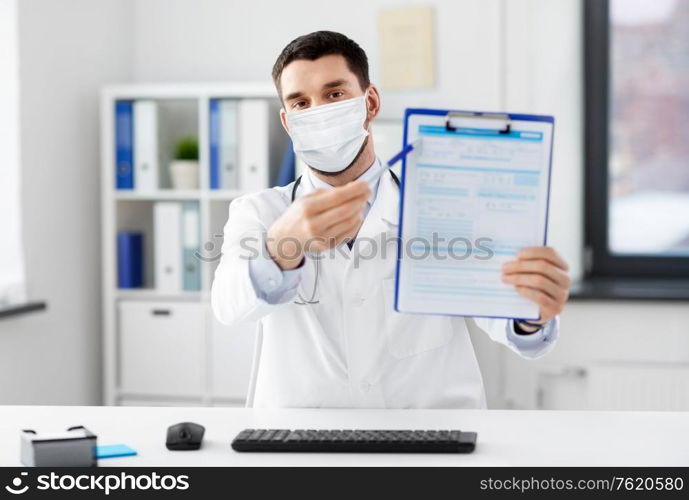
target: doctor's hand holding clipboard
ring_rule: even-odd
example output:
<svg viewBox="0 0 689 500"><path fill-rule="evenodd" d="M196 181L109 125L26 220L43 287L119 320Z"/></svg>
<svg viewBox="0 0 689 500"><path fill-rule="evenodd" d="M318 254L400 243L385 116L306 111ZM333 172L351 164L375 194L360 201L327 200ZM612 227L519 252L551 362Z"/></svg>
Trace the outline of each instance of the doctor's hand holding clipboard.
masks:
<svg viewBox="0 0 689 500"><path fill-rule="evenodd" d="M514 285L519 294L537 304L539 308L539 320L519 324L523 330L532 331L539 327L528 324L541 325L547 323L562 311L568 299L571 280L568 274L568 265L553 248L545 246L536 246L519 250L515 259L502 265L502 281L507 284Z"/></svg>

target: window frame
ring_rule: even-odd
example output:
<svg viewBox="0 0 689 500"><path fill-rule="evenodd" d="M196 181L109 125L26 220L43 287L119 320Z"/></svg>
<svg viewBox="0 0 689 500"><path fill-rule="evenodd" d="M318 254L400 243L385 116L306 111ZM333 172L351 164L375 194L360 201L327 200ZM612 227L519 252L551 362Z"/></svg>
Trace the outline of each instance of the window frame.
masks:
<svg viewBox="0 0 689 500"><path fill-rule="evenodd" d="M584 94L585 108L584 141L585 163L584 173L585 269L586 279L605 278L681 279L689 279L689 257L664 257L648 255L615 255L610 252L608 239L609 219L609 196L609 105L610 83L610 0L584 0Z"/></svg>

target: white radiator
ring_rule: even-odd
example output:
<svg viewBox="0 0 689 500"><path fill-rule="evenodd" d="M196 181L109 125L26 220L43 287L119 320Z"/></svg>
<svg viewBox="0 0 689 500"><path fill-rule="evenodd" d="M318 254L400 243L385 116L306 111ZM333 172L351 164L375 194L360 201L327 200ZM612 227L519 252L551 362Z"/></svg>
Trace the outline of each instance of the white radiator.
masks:
<svg viewBox="0 0 689 500"><path fill-rule="evenodd" d="M600 362L586 366L559 366L555 365L539 366L535 373L535 407L540 409L557 410L636 410L689 411L689 364L673 364L630 362Z"/></svg>
<svg viewBox="0 0 689 500"><path fill-rule="evenodd" d="M588 408L599 410L648 410L689 411L689 365L683 364L608 363L601 363L586 368L586 380Z"/></svg>

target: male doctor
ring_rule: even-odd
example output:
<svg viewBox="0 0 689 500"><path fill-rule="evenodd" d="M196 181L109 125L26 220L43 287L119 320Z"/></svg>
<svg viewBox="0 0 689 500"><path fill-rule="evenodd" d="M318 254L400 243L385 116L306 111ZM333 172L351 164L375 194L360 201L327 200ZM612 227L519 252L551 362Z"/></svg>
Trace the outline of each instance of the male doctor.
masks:
<svg viewBox="0 0 689 500"><path fill-rule="evenodd" d="M452 408L485 408L484 386L464 318L402 314L393 310L399 195L398 181L389 170L378 178L382 165L374 150L372 124L380 109L380 92L370 81L366 54L356 43L340 33L318 31L290 41L279 56L271 73L283 106L279 118L293 141L295 153L310 167L298 182L246 195L232 202L224 232L224 243L212 290L212 305L218 320L229 325L245 322L261 322L263 337L252 404L260 407ZM539 322L476 318L475 323L492 338L526 358L538 358L552 347L558 335L557 315L566 303L570 281L565 261L550 247L523 248L514 261L504 265L502 279L540 307Z"/></svg>

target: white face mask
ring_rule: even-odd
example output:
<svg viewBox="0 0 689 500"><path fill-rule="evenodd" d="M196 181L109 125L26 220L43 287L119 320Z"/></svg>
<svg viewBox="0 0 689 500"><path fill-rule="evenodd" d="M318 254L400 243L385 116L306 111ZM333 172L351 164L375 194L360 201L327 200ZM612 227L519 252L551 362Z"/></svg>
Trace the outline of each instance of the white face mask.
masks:
<svg viewBox="0 0 689 500"><path fill-rule="evenodd" d="M321 171L335 173L343 170L351 163L359 152L369 132L363 127L367 116L366 95L359 97L353 98L300 111L290 112L286 114L287 123L294 150L297 156L309 166Z"/></svg>

